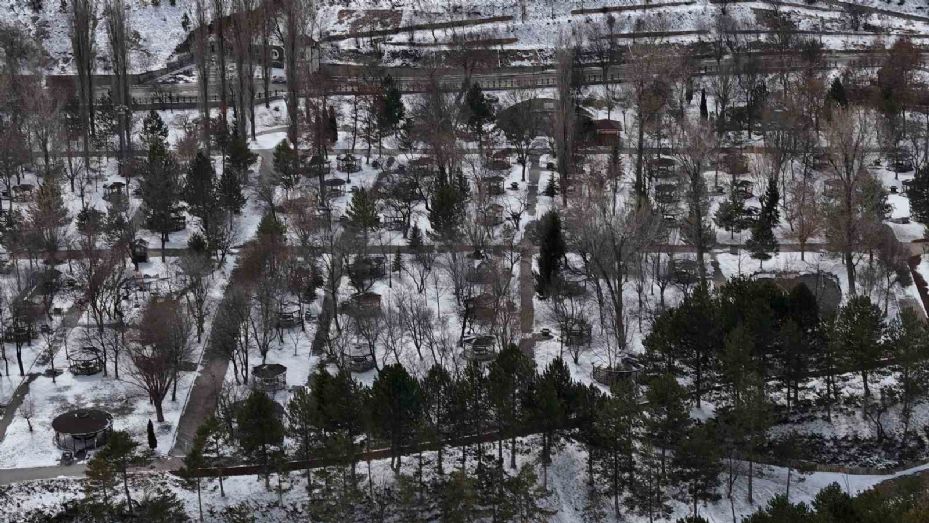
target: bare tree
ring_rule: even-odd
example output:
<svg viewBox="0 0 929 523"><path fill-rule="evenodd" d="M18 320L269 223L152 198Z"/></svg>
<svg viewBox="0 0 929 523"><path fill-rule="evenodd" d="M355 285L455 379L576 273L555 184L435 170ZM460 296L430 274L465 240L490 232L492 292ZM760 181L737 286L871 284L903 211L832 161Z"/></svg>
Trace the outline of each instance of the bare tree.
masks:
<svg viewBox="0 0 929 523"><path fill-rule="evenodd" d="M703 174L715 153L717 145L714 134L703 124L684 119L680 123L678 131L676 157L681 169L686 196L687 214L683 220L680 229L683 240L694 247L696 251L700 282L706 283L705 255L715 243L715 231L709 221L709 201L706 183Z"/></svg>
<svg viewBox="0 0 929 523"><path fill-rule="evenodd" d="M557 97L552 126L557 158L557 166L563 205L567 205L568 186L572 182L571 177L574 167L577 109L574 86L575 48L567 46L563 46L556 53L556 85Z"/></svg>
<svg viewBox="0 0 929 523"><path fill-rule="evenodd" d="M210 49L209 33L210 19L206 0L195 0L194 7L197 26L193 33L192 52L197 69L198 102L201 124L201 143L204 150L209 154L211 146L210 117L210 87L209 82L211 74L212 55Z"/></svg>
<svg viewBox="0 0 929 523"><path fill-rule="evenodd" d="M800 247L801 259L804 261L807 242L818 234L821 229L822 222L821 215L821 198L812 180L804 177L796 179L788 185L787 198L789 202L786 218L790 228L788 235L797 241Z"/></svg>
<svg viewBox="0 0 929 523"><path fill-rule="evenodd" d="M111 88L118 126L119 160L118 164L119 174L129 179L132 169L127 169L132 149L132 109L128 75L130 69L129 58L130 36L131 32L126 15L124 0L105 0L104 14L110 52L110 57L113 73L113 84Z"/></svg>
<svg viewBox="0 0 929 523"><path fill-rule="evenodd" d="M128 381L145 391L156 411L157 422L164 422L163 402L172 386L176 392L176 383L181 364L189 355L191 328L181 305L175 300L153 300L146 306L139 324L136 339L128 346L129 354L132 365L127 369Z"/></svg>
<svg viewBox="0 0 929 523"><path fill-rule="evenodd" d="M80 123L82 131L84 162L85 170L90 164L90 137L94 132L94 100L93 77L96 61L96 49L94 36L97 24L97 17L95 0L73 0L71 4L71 40L73 56L78 78L78 98Z"/></svg>
<svg viewBox="0 0 929 523"><path fill-rule="evenodd" d="M835 108L824 130L825 137L828 144L827 155L830 189L826 199L825 230L827 238L834 249L841 252L846 269L850 294L856 294L856 257L864 244L865 236L873 217L873 195L866 190L874 176L866 170L866 155L873 142L872 121L864 110L852 108Z"/></svg>
<svg viewBox="0 0 929 523"><path fill-rule="evenodd" d="M298 109L299 87L301 72L300 56L303 51L308 47L306 39L311 32L311 27L315 22L315 3L305 0L283 0L280 4L280 22L278 30L280 39L283 43L286 79L287 97L286 101L289 120L288 138L292 144L298 144Z"/></svg>

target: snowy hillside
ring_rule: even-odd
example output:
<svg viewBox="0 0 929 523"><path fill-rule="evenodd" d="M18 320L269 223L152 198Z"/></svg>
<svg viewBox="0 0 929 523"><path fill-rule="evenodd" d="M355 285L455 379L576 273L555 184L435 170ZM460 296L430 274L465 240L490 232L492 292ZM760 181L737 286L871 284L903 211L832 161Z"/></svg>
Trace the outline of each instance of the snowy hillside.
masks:
<svg viewBox="0 0 929 523"><path fill-rule="evenodd" d="M455 38L465 38L486 47L530 51L543 51L556 47L559 42L589 35L592 27L605 28L606 10L615 19L614 32L621 40L643 32L686 32L691 34L670 36L673 41L699 41L702 32L711 30L722 5L708 0L671 1L646 3L635 0L554 0L501 3L490 0L476 0L472 2L439 2L432 0L351 0L338 2L330 0L320 7L313 33L336 40L331 45L334 51L371 50L373 36L388 56L415 48L443 48ZM822 32L827 47L844 48L866 45L879 33L887 40L905 34L919 38L929 33L929 17L923 4L910 0L901 5L870 0L859 0L854 4L863 7L855 17L849 16L849 4L835 1L807 3L750 1L730 3L726 10L742 30L764 30L764 13L777 9L795 23L797 30ZM185 13L192 19L192 0L161 1L127 0L131 28L138 36L132 64L136 72L163 67L186 36L183 23ZM66 0L47 0L35 11L35 0L5 0L0 17L25 27L39 38L54 61L53 72L66 73L71 71L71 45L69 39L69 6ZM98 71L105 74L109 69L105 28L101 22L97 27ZM452 25L436 29L428 27L435 24ZM763 33L752 37L764 38Z"/></svg>

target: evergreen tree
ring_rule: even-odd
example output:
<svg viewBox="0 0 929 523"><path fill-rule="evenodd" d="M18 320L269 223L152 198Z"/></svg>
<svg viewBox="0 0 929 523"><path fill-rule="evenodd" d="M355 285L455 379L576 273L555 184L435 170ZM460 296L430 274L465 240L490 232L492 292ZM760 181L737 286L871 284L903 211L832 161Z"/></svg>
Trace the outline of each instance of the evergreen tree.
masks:
<svg viewBox="0 0 929 523"><path fill-rule="evenodd" d="M901 415L903 426L901 439L907 446L914 400L929 389L929 343L926 336L926 326L912 309L903 309L900 314L888 327L886 345L892 353L893 367L897 375L897 385L901 406Z"/></svg>
<svg viewBox="0 0 929 523"><path fill-rule="evenodd" d="M563 237L560 218L556 210L549 210L541 219L538 226L539 236L539 253L538 262L539 272L537 276L536 291L543 296L547 296L551 290L553 284L558 277L561 265L566 253L566 245Z"/></svg>
<svg viewBox="0 0 929 523"><path fill-rule="evenodd" d="M354 192L345 213L350 225L357 230L361 232L366 244L367 244L369 233L378 227L380 222L377 206L377 200L375 194L368 191L365 187L361 187L355 192Z"/></svg>
<svg viewBox="0 0 929 523"><path fill-rule="evenodd" d="M466 195L454 184L440 181L432 196L429 214L429 218L432 229L432 233L436 240L446 243L451 243L457 238L464 218L464 204Z"/></svg>
<svg viewBox="0 0 929 523"><path fill-rule="evenodd" d="M273 166L277 174L278 181L283 188L288 192L298 184L299 180L299 154L297 150L291 147L290 143L285 139L280 142L275 148L273 156Z"/></svg>
<svg viewBox="0 0 929 523"><path fill-rule="evenodd" d="M411 229L407 241L409 247L411 252L415 253L421 250L424 246L424 242L422 232L418 225L419 224L414 224Z"/></svg>
<svg viewBox="0 0 929 523"><path fill-rule="evenodd" d="M479 84L475 82L470 87L465 95L464 114L463 120L472 133L477 137L479 147L482 151L483 143L483 138L485 134L485 127L494 121L494 113L493 106L484 93Z"/></svg>
<svg viewBox="0 0 929 523"><path fill-rule="evenodd" d="M850 370L859 372L862 380L865 398L870 396L869 380L870 369L874 368L884 353L884 347L881 342L884 332L884 316L878 307L872 304L870 298L866 296L853 296L840 310L834 322L830 341L843 351Z"/></svg>
<svg viewBox="0 0 929 523"><path fill-rule="evenodd" d="M701 88L701 98L699 108L701 119L706 120L708 119L708 113L706 96L706 92L704 88Z"/></svg>
<svg viewBox="0 0 929 523"><path fill-rule="evenodd" d="M567 365L561 358L556 358L550 362L538 380L533 401L533 419L541 431L542 441L539 459L543 467L543 488L547 489L548 481L548 470L553 454L559 445L561 438L561 432L571 411L571 392L572 383Z"/></svg>
<svg viewBox="0 0 929 523"><path fill-rule="evenodd" d="M439 476L443 476L443 451L445 444L445 439L451 435L452 417L454 412L455 392L454 382L446 369L437 363L430 368L421 384L423 403L423 421L424 435L428 441L436 442L437 455L436 460L436 471Z"/></svg>
<svg viewBox="0 0 929 523"><path fill-rule="evenodd" d="M377 115L378 125L382 135L386 135L395 132L403 120L405 115L405 108L403 104L402 95L393 78L388 74L382 81L383 98Z"/></svg>
<svg viewBox="0 0 929 523"><path fill-rule="evenodd" d="M751 253L752 257L759 260L760 264L772 257L772 253L777 253L779 249L778 242L774 234L774 229L779 223L779 214L778 207L779 195L776 178L772 176L768 181L766 192L760 197L761 208L758 218L752 228L752 237L746 242L746 246Z"/></svg>
<svg viewBox="0 0 929 523"><path fill-rule="evenodd" d="M35 239L38 248L46 252L48 259L51 260L60 247L66 232L65 228L71 223L67 208L64 203L58 178L50 173L39 186L34 200L29 206L29 225Z"/></svg>
<svg viewBox="0 0 929 523"><path fill-rule="evenodd" d="M636 439L642 423L642 411L633 384L626 379L615 383L611 388L612 393L604 402L602 406L595 414L595 431L596 451L593 458L596 481L595 485L603 485L604 493L611 497L616 520L620 520L620 500L626 490L630 488L635 476L635 468L634 451Z"/></svg>
<svg viewBox="0 0 929 523"><path fill-rule="evenodd" d="M244 453L263 467L265 474L265 484L269 487L271 461L274 448L282 443L284 435L284 428L282 422L275 413L275 404L273 400L260 390L253 390L246 399L238 411L236 418L238 428L236 434L240 445Z"/></svg>
<svg viewBox="0 0 929 523"><path fill-rule="evenodd" d="M163 157L168 151L167 139L168 135L168 128L160 116L155 110L151 110L143 121L142 129L140 135L140 139L143 145L148 152L148 159L150 163L153 159Z"/></svg>
<svg viewBox="0 0 929 523"><path fill-rule="evenodd" d="M714 215L714 220L717 226L729 231L732 239L735 234L740 232L746 228L747 224L745 218L745 207L744 200L740 194L735 189L735 185L730 185L729 196L725 201L721 202Z"/></svg>
<svg viewBox="0 0 929 523"><path fill-rule="evenodd" d="M414 434L414 430L419 422L422 414L423 397L418 382L410 376L401 364L392 364L384 367L373 383L371 391L372 412L375 424L380 435L389 442L391 450L391 466L399 472L402 448L409 443Z"/></svg>
<svg viewBox="0 0 929 523"><path fill-rule="evenodd" d="M693 508L693 518L699 517L698 506L699 502L712 502L721 498L717 492L720 482L719 478L722 468L718 440L713 433L710 425L700 424L690 428L674 455L674 483L682 499L690 501Z"/></svg>
<svg viewBox="0 0 929 523"><path fill-rule="evenodd" d="M180 184L178 179L179 167L173 155L167 151L161 151L157 145L154 149L150 149L149 159L144 166L140 187L142 201L147 214L147 222L150 229L155 232L160 234L162 253L174 227L172 218L178 209L178 204L181 194Z"/></svg>
<svg viewBox="0 0 929 523"><path fill-rule="evenodd" d="M228 147L226 153L223 173L224 177L228 171L235 175L240 185L248 181L248 171L256 161L258 156L249 149L247 141L245 137L239 135L237 130L234 130Z"/></svg>
<svg viewBox="0 0 929 523"><path fill-rule="evenodd" d="M101 459L110 463L115 471L122 477L126 504L130 511L133 504L130 495L128 483L128 471L130 466L140 466L149 463L149 457L137 451L138 445L126 431L112 431L108 437L106 445L97 454Z"/></svg>
<svg viewBox="0 0 929 523"><path fill-rule="evenodd" d="M649 382L645 397L647 405L645 420L645 430L652 442L657 448L662 478L668 478L667 456L669 452L674 453L686 433L691 422L686 402L686 392L673 375L666 373L655 377Z"/></svg>
<svg viewBox="0 0 929 523"><path fill-rule="evenodd" d="M468 476L465 471L453 471L447 478L440 487L439 507L442 514L442 521L450 523L469 523L478 519L476 515L480 500L478 496L476 480Z"/></svg>
<svg viewBox="0 0 929 523"><path fill-rule="evenodd" d="M503 437L510 436L510 467L516 469L516 437L519 431L525 424L528 416L527 409L530 402L531 388L536 374L534 361L530 359L514 345L509 345L500 352L491 364L488 375L489 397L500 435L498 451L502 455ZM498 460L503 458L498 454Z"/></svg>
<svg viewBox="0 0 929 523"><path fill-rule="evenodd" d="M929 169L921 169L916 172L906 193L910 206L910 212L912 217L919 222L925 224L929 224Z"/></svg>
<svg viewBox="0 0 929 523"><path fill-rule="evenodd" d="M148 445L151 450L154 450L157 446L157 439L154 430L154 426L151 420L148 420L147 427L147 433Z"/></svg>
<svg viewBox="0 0 929 523"><path fill-rule="evenodd" d="M203 520L202 496L200 470L206 466L206 461L204 457L204 451L207 444L208 430L204 430L205 425L201 425L198 429L191 446L187 453L183 459L183 466L180 471L180 476L184 479L187 486L191 486L196 489L197 495L199 516L201 521Z"/></svg>
<svg viewBox="0 0 929 523"><path fill-rule="evenodd" d="M403 267L403 262L401 253L399 248L396 248L391 267L391 271L399 274L402 273Z"/></svg>
<svg viewBox="0 0 929 523"><path fill-rule="evenodd" d="M211 162L204 152L199 151L189 166L184 189L184 198L188 205L190 214L200 218L203 223L203 230L210 230L208 224L217 208L217 203L215 172Z"/></svg>
<svg viewBox="0 0 929 523"><path fill-rule="evenodd" d="M85 499L95 500L99 497L104 509L108 510L111 506L110 491L115 488L118 483L116 475L117 471L115 464L106 459L106 454L97 451L87 463L85 471L86 480L84 484Z"/></svg>
<svg viewBox="0 0 929 523"><path fill-rule="evenodd" d="M828 94L828 99L839 106L844 108L848 106L848 100L846 92L840 78L837 77L832 80Z"/></svg>

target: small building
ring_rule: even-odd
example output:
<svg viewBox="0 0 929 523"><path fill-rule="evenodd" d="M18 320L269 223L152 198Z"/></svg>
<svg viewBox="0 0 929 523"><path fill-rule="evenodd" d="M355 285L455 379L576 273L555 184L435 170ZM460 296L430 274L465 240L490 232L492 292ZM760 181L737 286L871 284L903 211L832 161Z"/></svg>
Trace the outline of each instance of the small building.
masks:
<svg viewBox="0 0 929 523"><path fill-rule="evenodd" d="M462 342L464 346L463 356L470 361L484 362L492 360L496 357L496 341L494 337L489 335L479 335L473 337L467 338Z"/></svg>
<svg viewBox="0 0 929 523"><path fill-rule="evenodd" d="M561 340L564 345L571 347L586 345L590 344L592 337L592 326L588 321L582 318L571 317L573 318L567 318L562 322L561 329Z"/></svg>
<svg viewBox="0 0 929 523"><path fill-rule="evenodd" d="M375 368L375 361L370 352L365 347L357 346L346 356L346 364L349 370L357 373L366 372Z"/></svg>
<svg viewBox="0 0 929 523"><path fill-rule="evenodd" d="M615 383L626 380L637 380L643 369L643 365L635 358L629 355L622 355L620 359L619 363L611 366L606 366L594 365L592 375L594 380L606 386L611 386Z"/></svg>
<svg viewBox="0 0 929 523"><path fill-rule="evenodd" d="M433 176L436 170L434 161L431 156L421 156L410 161L408 165L408 170L413 176L426 177Z"/></svg>
<svg viewBox="0 0 929 523"><path fill-rule="evenodd" d="M338 170L349 174L357 172L361 170L360 164L355 156L351 152L337 157L337 168Z"/></svg>
<svg viewBox="0 0 929 523"><path fill-rule="evenodd" d="M592 126L593 134L591 138L592 145L603 147L609 147L618 145L622 128L621 123L615 120L607 119L598 119L592 121Z"/></svg>
<svg viewBox="0 0 929 523"><path fill-rule="evenodd" d="M131 259L134 264L143 263L148 261L148 243L145 239L137 238L132 242L130 251Z"/></svg>
<svg viewBox="0 0 929 523"><path fill-rule="evenodd" d="M286 389L286 366L279 364L274 363L270 364L263 364L253 367L252 372L252 384L253 388L261 390L271 395L280 390Z"/></svg>
<svg viewBox="0 0 929 523"><path fill-rule="evenodd" d="M491 196L497 196L505 193L503 184L504 180L504 176L495 175L483 176L478 181L478 185L481 192Z"/></svg>
<svg viewBox="0 0 929 523"><path fill-rule="evenodd" d="M55 443L60 449L76 452L84 452L98 448L104 445L112 429L113 416L102 410L89 408L85 409L81 408L69 411L58 416L52 421L52 427L55 433L54 438Z"/></svg>
<svg viewBox="0 0 929 523"><path fill-rule="evenodd" d="M477 218L480 225L491 227L501 225L504 221L503 213L504 209L502 205L494 203L487 205L483 210L481 210Z"/></svg>
<svg viewBox="0 0 929 523"><path fill-rule="evenodd" d="M674 177L677 165L676 161L673 158L658 156L647 161L647 170L650 176L654 178L669 178Z"/></svg>
<svg viewBox="0 0 929 523"><path fill-rule="evenodd" d="M84 346L74 350L69 351L67 355L69 369L72 374L80 376L84 376L93 375L103 371L103 367L104 363L101 352L96 346Z"/></svg>
<svg viewBox="0 0 929 523"><path fill-rule="evenodd" d="M331 172L331 162L320 155L313 155L310 159L307 165L307 175L311 177L323 177L329 175Z"/></svg>
<svg viewBox="0 0 929 523"><path fill-rule="evenodd" d="M276 326L278 329L293 328L299 326L303 329L303 317L298 306L285 306L280 307L282 308L277 311Z"/></svg>
<svg viewBox="0 0 929 523"><path fill-rule="evenodd" d="M380 311L381 303L381 294L368 291L368 292L359 293L352 296L346 306L346 312L358 315L375 314Z"/></svg>
<svg viewBox="0 0 929 523"><path fill-rule="evenodd" d="M328 195L332 195L339 196L345 194L345 186L347 183L344 179L336 178L332 178L324 181L323 184Z"/></svg>
<svg viewBox="0 0 929 523"><path fill-rule="evenodd" d="M13 201L22 202L30 201L34 198L35 187L33 184L27 183L22 183L24 184L15 185L11 188Z"/></svg>
<svg viewBox="0 0 929 523"><path fill-rule="evenodd" d="M108 184L103 184L104 193L102 198L106 201L110 201L114 197L116 197L124 195L126 186L125 183L119 181L115 181Z"/></svg>

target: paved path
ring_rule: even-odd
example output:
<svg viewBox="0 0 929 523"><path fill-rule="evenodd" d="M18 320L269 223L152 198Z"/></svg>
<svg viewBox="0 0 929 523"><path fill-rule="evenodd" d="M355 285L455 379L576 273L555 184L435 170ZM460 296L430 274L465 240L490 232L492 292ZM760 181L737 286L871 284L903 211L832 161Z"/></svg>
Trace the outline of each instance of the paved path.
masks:
<svg viewBox="0 0 929 523"><path fill-rule="evenodd" d="M0 442L4 439L6 431L16 415L17 410L28 393L30 383L40 376L40 373L32 371L36 364L35 359L30 365L29 373L23 379L12 396L3 412L3 416L0 420ZM49 347L46 352L50 353L52 358L57 354L71 330L76 326L84 311L75 303L65 314L50 341ZM36 361L42 353L36 354Z"/></svg>

